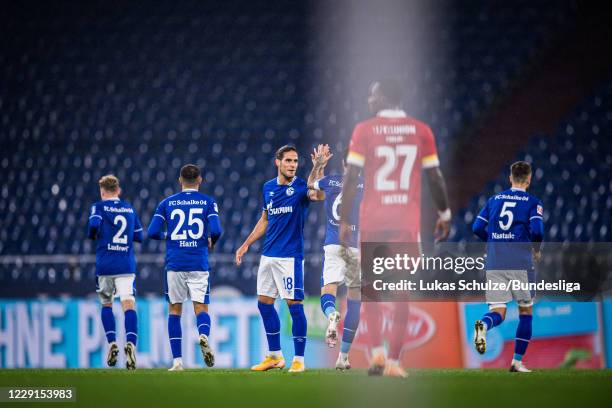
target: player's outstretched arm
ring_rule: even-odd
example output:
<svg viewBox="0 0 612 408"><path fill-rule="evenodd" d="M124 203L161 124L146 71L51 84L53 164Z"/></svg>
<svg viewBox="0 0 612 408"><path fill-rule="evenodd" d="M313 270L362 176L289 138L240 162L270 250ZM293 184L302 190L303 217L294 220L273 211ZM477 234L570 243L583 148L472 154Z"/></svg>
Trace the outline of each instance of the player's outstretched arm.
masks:
<svg viewBox="0 0 612 408"><path fill-rule="evenodd" d="M325 145L319 144L315 150L314 148L311 157L313 167L307 179L307 184L309 189L308 196L311 201L321 201L325 199L325 192L316 188L315 182L324 176L324 169L330 158L334 155L330 152L329 145Z"/></svg>
<svg viewBox="0 0 612 408"><path fill-rule="evenodd" d="M439 167L434 167L426 169L427 178L430 190L439 215L435 228L434 233L436 237L436 242L445 241L448 237L450 229L451 212L449 207L447 190L445 180Z"/></svg>
<svg viewBox="0 0 612 408"><path fill-rule="evenodd" d="M355 204L355 199L357 192L357 186L359 183L359 175L361 168L352 164L348 164L347 171L342 191L342 204L340 207L340 227L339 231L341 244L346 247L348 246L352 233L349 221L350 213Z"/></svg>
<svg viewBox="0 0 612 408"><path fill-rule="evenodd" d="M268 218L267 211L264 210L260 218L250 234L245 241L237 250L235 256L235 261L238 266L242 263L242 258L252 244L253 243L265 235L267 229L268 223Z"/></svg>

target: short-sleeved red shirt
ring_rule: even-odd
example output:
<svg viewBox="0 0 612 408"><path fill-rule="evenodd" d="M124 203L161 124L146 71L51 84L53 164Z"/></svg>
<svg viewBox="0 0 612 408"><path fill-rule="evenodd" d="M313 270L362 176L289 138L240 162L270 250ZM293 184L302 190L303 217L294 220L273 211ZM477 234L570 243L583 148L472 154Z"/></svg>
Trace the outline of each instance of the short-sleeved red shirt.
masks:
<svg viewBox="0 0 612 408"><path fill-rule="evenodd" d="M435 167L439 165L434 135L429 127L424 123L408 116L401 110L383 110L375 117L360 123L355 127L350 143L347 163L363 168L364 183L364 194L360 209L360 242L420 242L420 223L421 177L422 169Z"/></svg>

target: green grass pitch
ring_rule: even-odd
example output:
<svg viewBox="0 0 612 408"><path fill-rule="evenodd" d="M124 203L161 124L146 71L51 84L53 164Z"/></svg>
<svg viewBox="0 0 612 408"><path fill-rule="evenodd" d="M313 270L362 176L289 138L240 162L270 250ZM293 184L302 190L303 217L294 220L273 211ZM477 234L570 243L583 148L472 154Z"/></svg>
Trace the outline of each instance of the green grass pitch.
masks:
<svg viewBox="0 0 612 408"><path fill-rule="evenodd" d="M126 406L135 407L255 407L259 406L298 407L371 407L376 408L438 406L455 407L486 406L491 408L506 407L612 407L612 370L538 370L529 374L510 373L502 370L465 370L459 369L437 370L411 370L407 379L376 377L368 377L363 369L343 373L332 370L310 370L302 374L291 374L286 371L255 373L243 370L209 369L170 372L160 369L140 369L135 371L87 369L61 370L0 370L0 386L33 387L76 387L76 403L42 403L42 406L93 407L113 408ZM41 403L0 403L0 406L41 406Z"/></svg>

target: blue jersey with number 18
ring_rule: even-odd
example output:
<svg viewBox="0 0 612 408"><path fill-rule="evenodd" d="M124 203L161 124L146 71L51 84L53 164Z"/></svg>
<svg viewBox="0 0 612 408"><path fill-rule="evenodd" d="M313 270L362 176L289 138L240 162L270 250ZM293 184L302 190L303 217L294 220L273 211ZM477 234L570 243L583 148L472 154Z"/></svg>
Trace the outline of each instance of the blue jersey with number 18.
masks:
<svg viewBox="0 0 612 408"><path fill-rule="evenodd" d="M487 242L487 255L486 266L488 270L532 270L532 242L541 242L543 237L543 207L541 201L520 189L513 188L495 195L488 200L486 205L479 213L474 223L473 228L474 233Z"/></svg>
<svg viewBox="0 0 612 408"><path fill-rule="evenodd" d="M208 241L209 235L215 240L220 234L219 214L217 204L213 198L194 189L186 189L181 192L164 199L158 206L148 230L148 235L155 239L166 239L166 271L209 271L208 254ZM166 223L166 231L162 233L162 227ZM215 227L211 229L213 222Z"/></svg>
<svg viewBox="0 0 612 408"><path fill-rule="evenodd" d="M288 184L279 184L277 178L267 181L263 187L263 211L267 211L268 223L263 250L263 256L290 258L298 257L303 259L304 253L304 238L303 231L309 208L308 188L306 182L297 176Z"/></svg>
<svg viewBox="0 0 612 408"><path fill-rule="evenodd" d="M136 265L133 247L133 242L142 242L142 226L133 208L127 203L119 199L110 199L97 202L92 206L88 226L88 237L96 240L96 275L111 275L132 274L136 272Z"/></svg>

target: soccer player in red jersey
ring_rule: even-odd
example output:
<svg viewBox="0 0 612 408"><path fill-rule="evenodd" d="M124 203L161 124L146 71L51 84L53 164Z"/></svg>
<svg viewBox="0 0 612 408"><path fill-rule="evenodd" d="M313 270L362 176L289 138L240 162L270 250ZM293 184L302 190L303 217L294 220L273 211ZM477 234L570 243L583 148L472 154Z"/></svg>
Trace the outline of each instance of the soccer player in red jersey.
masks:
<svg viewBox="0 0 612 408"><path fill-rule="evenodd" d="M436 242L448 238L451 215L444 178L440 170L434 136L428 125L407 115L401 108L401 93L399 83L391 79L374 82L371 87L368 102L370 110L374 117L356 125L350 142L347 160L348 170L343 189L343 204L341 208L340 240L347 243L350 236L350 227L347 221L355 198L359 172L363 170L364 194L360 209L360 242L399 243L420 243L421 172L425 173L439 216L435 228ZM366 307L368 328L373 344L370 374L382 374L402 377L407 375L399 363L399 359L408 317L408 304L403 302L395 303L392 333L389 343L389 354L387 360L382 340L380 311L376 302L369 302Z"/></svg>

